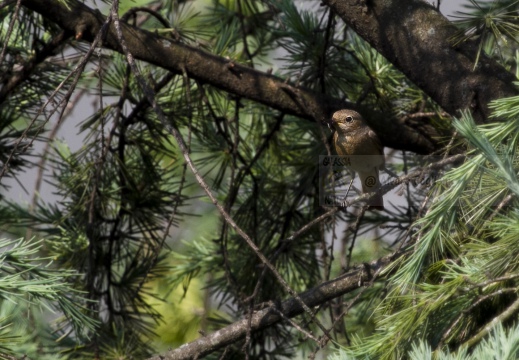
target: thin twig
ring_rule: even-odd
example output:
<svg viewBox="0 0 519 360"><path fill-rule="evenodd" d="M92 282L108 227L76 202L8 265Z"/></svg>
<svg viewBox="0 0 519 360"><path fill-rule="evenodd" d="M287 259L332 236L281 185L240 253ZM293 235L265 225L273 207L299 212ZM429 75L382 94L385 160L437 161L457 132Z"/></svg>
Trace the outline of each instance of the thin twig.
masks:
<svg viewBox="0 0 519 360"><path fill-rule="evenodd" d="M492 293L479 297L478 300L473 303L466 309L460 312L460 313L456 319L443 334L441 339L437 346L438 349L442 349L443 345L458 324L469 312L475 308L480 304L485 301L493 297L505 294L506 293L516 293L518 290L518 288L508 288L506 289L500 289Z"/></svg>
<svg viewBox="0 0 519 360"><path fill-rule="evenodd" d="M45 165L48 159L52 144L54 141L62 124L63 124L65 119L71 114L74 107L73 105L66 107L67 111L61 116L53 127L48 137L43 150L39 161L36 167L38 171L37 172L32 199L28 209L28 213L32 213L36 207L38 200L40 197L40 192L43 180L43 177L45 169ZM86 90L82 90L77 94L71 104L76 104L86 92ZM32 236L32 228L28 227L26 234L26 239L30 239Z"/></svg>
<svg viewBox="0 0 519 360"><path fill-rule="evenodd" d="M10 42L10 38L12 33L14 29L15 24L18 19L19 12L21 5L21 0L17 0L16 2L16 6L11 19L5 39L4 45L0 54L0 64L3 63L3 62L8 45Z"/></svg>
<svg viewBox="0 0 519 360"><path fill-rule="evenodd" d="M445 112L416 112L418 113L407 114L402 117L403 120L408 119L416 118L429 117L437 116L448 117L449 117L450 119L451 115Z"/></svg>
<svg viewBox="0 0 519 360"><path fill-rule="evenodd" d="M367 204L362 207L359 215L358 215L356 220L354 224L350 229L352 230L352 237L350 246L348 250L348 254L345 269L343 270L348 271L351 263L352 254L353 250L356 240L359 228L360 228L360 223L364 216L367 209L368 209L369 205Z"/></svg>
<svg viewBox="0 0 519 360"><path fill-rule="evenodd" d="M390 256L386 256L368 263L352 268L350 272L342 275L335 279L317 286L302 293L297 297L313 308L344 294L357 290L367 281L372 281L385 269L404 253L394 254L392 261ZM243 338L249 326L249 319L243 318L228 326L168 352L160 355L153 356L148 360L173 360L190 359L203 356L222 348ZM253 313L251 321L254 332L269 327L282 320L281 316L270 306ZM305 312L298 298L293 297L282 302L277 306L277 310L282 312L286 318L294 317Z"/></svg>
<svg viewBox="0 0 519 360"><path fill-rule="evenodd" d="M515 300L507 309L494 318L488 323L475 335L463 344L461 345L465 347L470 348L477 343L484 337L490 333L490 332L497 324L502 323L507 319L515 315L519 309L519 299Z"/></svg>
<svg viewBox="0 0 519 360"><path fill-rule="evenodd" d="M366 285L361 288L363 289L359 291L354 298L350 301L349 302L345 310L336 318L331 327L331 328L335 328L336 327L338 322L346 315L357 302L367 289L371 288L377 279L383 269L382 268L378 268L373 275L369 274L367 275L371 276L370 282ZM394 255L398 254L398 252L395 252ZM364 266L366 267L366 263Z"/></svg>
<svg viewBox="0 0 519 360"><path fill-rule="evenodd" d="M105 35L108 29L108 25L111 19L108 16L99 33L96 36L89 49L74 70L69 73L66 77L56 88L50 95L47 100L39 109L31 121L22 134L17 140L12 150L4 164L0 173L0 181L9 169L9 164L21 143L27 136L29 131L34 124L36 120L46 108L49 103L53 102L56 96L62 88L73 75L76 75L66 95L51 112L47 117L47 120L39 127L35 136L24 148L25 149L31 146L37 135L41 131L48 120L57 110L62 105L69 100L70 96L76 85L89 59L98 43Z"/></svg>
<svg viewBox="0 0 519 360"><path fill-rule="evenodd" d="M129 51L123 36L120 22L117 13L118 1L114 1L111 16L113 16L116 32L123 51L132 70L140 85L152 106L158 118L166 129L171 132L177 143L184 157L184 158L199 184L225 220L240 236L254 252L258 257L272 272L277 281L283 286L288 293L299 301L303 309L309 314L313 314L311 310L301 299L265 256L251 238L241 229L218 201L211 191L209 187L193 163L181 134L175 127L173 127L160 107L157 103L153 90L145 81L136 65L133 57ZM325 334L328 330L315 318L315 322Z"/></svg>
<svg viewBox="0 0 519 360"><path fill-rule="evenodd" d="M318 343L319 341L311 332L307 331L300 326L295 322L288 317L283 314L283 312L279 310L275 303L271 301L269 304L270 308L275 312L284 320L288 322L295 328L302 333L308 338L309 338Z"/></svg>
<svg viewBox="0 0 519 360"><path fill-rule="evenodd" d="M401 184L418 178L425 173L431 172L453 163L459 161L466 156L462 154L458 154L430 164L403 176L393 179L379 188L377 192L364 194L350 200L342 202L341 207L333 207L321 215L317 217L302 227L284 240L286 242L291 242L299 236L307 231L315 225L327 218L332 216L336 213L341 210L342 207L348 207L361 202L370 200L380 194L384 194Z"/></svg>

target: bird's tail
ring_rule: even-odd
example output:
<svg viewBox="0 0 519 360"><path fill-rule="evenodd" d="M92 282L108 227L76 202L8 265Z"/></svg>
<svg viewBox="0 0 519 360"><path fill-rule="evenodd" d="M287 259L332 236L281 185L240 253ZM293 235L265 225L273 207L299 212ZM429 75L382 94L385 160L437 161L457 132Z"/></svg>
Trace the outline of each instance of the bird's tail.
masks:
<svg viewBox="0 0 519 360"><path fill-rule="evenodd" d="M377 167L374 167L371 171L359 173L359 177L361 181L363 193L368 193L377 191L381 185L379 175L379 171ZM384 203L382 194L378 194L370 200L369 199L368 209L373 210L384 210Z"/></svg>

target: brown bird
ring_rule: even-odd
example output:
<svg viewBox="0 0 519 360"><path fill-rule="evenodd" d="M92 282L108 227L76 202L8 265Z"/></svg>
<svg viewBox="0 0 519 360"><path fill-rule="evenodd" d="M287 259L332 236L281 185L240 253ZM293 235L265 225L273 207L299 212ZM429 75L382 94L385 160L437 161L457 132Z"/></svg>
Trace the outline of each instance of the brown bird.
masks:
<svg viewBox="0 0 519 360"><path fill-rule="evenodd" d="M362 185L362 189L363 193L374 192L380 188L379 169L384 167L385 162L382 143L376 134L367 124L358 112L351 110L339 110L332 115L332 124L335 130L334 139L334 144L337 154L345 157L345 163L358 174ZM379 194L370 200L368 209L384 210L383 196Z"/></svg>

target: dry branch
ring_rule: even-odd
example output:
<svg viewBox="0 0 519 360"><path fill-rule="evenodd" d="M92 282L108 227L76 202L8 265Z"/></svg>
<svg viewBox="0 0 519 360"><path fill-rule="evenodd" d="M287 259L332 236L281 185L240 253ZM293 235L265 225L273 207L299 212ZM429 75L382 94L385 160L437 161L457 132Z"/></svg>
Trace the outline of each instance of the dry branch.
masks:
<svg viewBox="0 0 519 360"><path fill-rule="evenodd" d="M245 317L238 321L224 328L200 338L190 343L185 344L178 348L161 355L156 355L147 360L177 360L198 359L212 352L216 351L245 337L249 328L253 332L266 328L280 322L284 318L278 313L282 313L285 318L291 318L300 314L304 311L299 301L295 298L290 298L277 305L273 305L253 313L252 318ZM309 308L321 305L341 295L352 292L363 287L375 273L379 273L393 261L399 257L391 255L356 267L344 275L302 293L299 296Z"/></svg>

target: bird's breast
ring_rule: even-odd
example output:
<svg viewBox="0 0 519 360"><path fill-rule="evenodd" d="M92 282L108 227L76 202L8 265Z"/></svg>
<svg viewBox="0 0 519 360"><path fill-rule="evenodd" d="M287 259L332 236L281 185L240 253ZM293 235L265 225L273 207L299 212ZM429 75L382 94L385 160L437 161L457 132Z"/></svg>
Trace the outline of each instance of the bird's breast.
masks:
<svg viewBox="0 0 519 360"><path fill-rule="evenodd" d="M342 156L351 155L357 155L362 154L365 146L352 135L336 132L334 138L334 143L337 153Z"/></svg>
<svg viewBox="0 0 519 360"><path fill-rule="evenodd" d="M347 157L345 161L354 171L361 172L369 171L384 164L384 157L380 148L370 137L365 134L359 133L342 133L336 132L334 136L334 143L336 151L338 155Z"/></svg>

